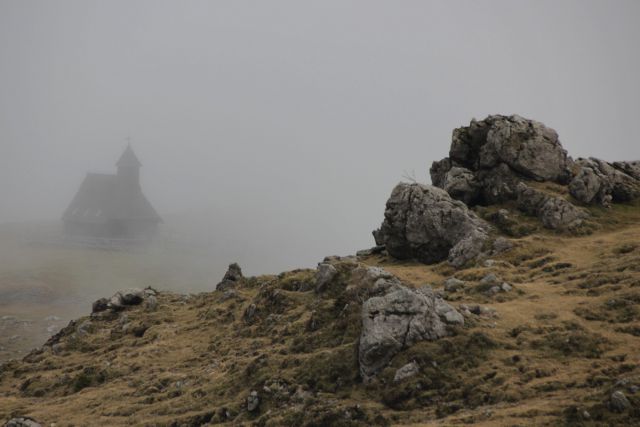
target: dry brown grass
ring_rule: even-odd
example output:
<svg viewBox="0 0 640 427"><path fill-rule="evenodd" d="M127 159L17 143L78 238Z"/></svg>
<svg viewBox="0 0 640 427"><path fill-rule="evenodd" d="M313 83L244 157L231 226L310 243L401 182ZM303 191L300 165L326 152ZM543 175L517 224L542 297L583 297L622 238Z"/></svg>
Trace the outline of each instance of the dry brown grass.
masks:
<svg viewBox="0 0 640 427"><path fill-rule="evenodd" d="M630 413L615 414L606 409L606 400L619 379L640 376L640 337L629 332L640 325L634 306L610 301L629 299L640 292L640 208L623 206L608 212L613 218L595 215L598 225L590 235L575 237L540 233L516 240L517 248L499 257L492 267L477 266L456 272L444 264L430 266L393 260L378 254L362 261L383 267L413 286L429 283L439 289L446 278L453 275L474 284L491 271L514 285L513 292L492 297L469 290L451 295L453 304L479 304L495 309L497 317L475 316L456 336L432 343L421 343L397 355L381 376L381 382L391 377L395 369L413 358L425 362L421 377L399 386L379 382L365 386L358 377L355 352L359 330L360 306L344 288L333 289L330 296L319 297L312 291L300 291L313 277L312 271L302 270L281 275L252 278L237 289L239 296L224 300L222 293L204 293L189 297L161 291L158 311L146 312L139 307L125 311L130 322L148 327L142 337L119 331L120 319L94 320L90 334L77 339L64 338L67 347L57 354L49 350L6 365L0 373L0 421L13 415L26 415L58 425L198 425L206 421L266 425L368 425L374 424L511 426L516 425L561 425L572 422L569 414L573 406L590 412L592 419L574 425L637 425L640 420ZM245 411L245 399L251 390L259 390L262 400L259 414L253 415ZM251 304L256 304L256 313L251 320L244 315Z"/></svg>

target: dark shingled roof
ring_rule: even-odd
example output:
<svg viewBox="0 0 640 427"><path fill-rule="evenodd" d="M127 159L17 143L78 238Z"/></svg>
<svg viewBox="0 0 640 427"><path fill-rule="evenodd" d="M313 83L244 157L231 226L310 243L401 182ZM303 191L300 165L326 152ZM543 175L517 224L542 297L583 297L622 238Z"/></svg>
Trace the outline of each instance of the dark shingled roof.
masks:
<svg viewBox="0 0 640 427"><path fill-rule="evenodd" d="M126 186L119 180L117 175L88 173L75 196L61 219L68 221L91 223L103 223L109 220L118 219L134 219L153 220L159 222L163 221L144 195L139 187Z"/></svg>

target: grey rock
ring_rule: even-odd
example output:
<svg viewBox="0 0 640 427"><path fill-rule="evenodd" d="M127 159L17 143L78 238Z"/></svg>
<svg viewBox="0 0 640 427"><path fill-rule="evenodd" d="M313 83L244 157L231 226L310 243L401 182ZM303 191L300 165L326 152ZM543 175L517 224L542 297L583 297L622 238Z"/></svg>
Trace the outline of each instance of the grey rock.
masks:
<svg viewBox="0 0 640 427"><path fill-rule="evenodd" d="M158 306L158 302L156 297L154 295L150 295L145 299L144 306L145 311L156 311Z"/></svg>
<svg viewBox="0 0 640 427"><path fill-rule="evenodd" d="M500 237L496 238L493 244L493 250L492 254L498 254L506 252L510 250L514 247L514 244L508 239L503 237Z"/></svg>
<svg viewBox="0 0 640 427"><path fill-rule="evenodd" d="M223 291L231 287L233 287L244 277L242 273L241 267L236 263L231 263L228 268L220 283L216 284L216 290Z"/></svg>
<svg viewBox="0 0 640 427"><path fill-rule="evenodd" d="M504 163L500 163L491 169L481 169L476 172L477 181L479 182L481 198L484 204L493 204L505 202L514 199L516 195L517 185L521 182L522 178L512 170L509 166Z"/></svg>
<svg viewBox="0 0 640 427"><path fill-rule="evenodd" d="M317 268L315 279L315 291L319 293L323 292L326 288L336 276L338 273L337 269L331 264L327 263L320 263Z"/></svg>
<svg viewBox="0 0 640 427"><path fill-rule="evenodd" d="M385 245L389 254L400 259L408 259L413 258L425 263L434 263L446 260L455 267L460 267L480 256L488 239L489 225L470 211L464 203L452 199L446 191L435 187L418 184L401 183L395 187L386 205L385 218L380 229L374 233L377 245Z"/></svg>
<svg viewBox="0 0 640 427"><path fill-rule="evenodd" d="M519 209L528 214L536 216L541 219L544 226L551 229L560 230L571 230L580 226L588 216L584 211L562 198L549 195L543 192L530 187L521 182L518 187L518 195L517 202Z"/></svg>
<svg viewBox="0 0 640 427"><path fill-rule="evenodd" d="M464 288L465 286L465 282L456 278L453 277L448 279L444 282L444 290L447 292L456 292Z"/></svg>
<svg viewBox="0 0 640 427"><path fill-rule="evenodd" d="M112 310L120 310L127 306L138 305L143 301L146 295L145 290L137 288L131 288L116 292L109 300L108 304L108 308Z"/></svg>
<svg viewBox="0 0 640 427"><path fill-rule="evenodd" d="M505 282L500 285L500 289L504 292L509 292L513 289L511 285Z"/></svg>
<svg viewBox="0 0 640 427"><path fill-rule="evenodd" d="M640 161L626 161L622 162L614 162L610 164L618 170L637 180L640 180Z"/></svg>
<svg viewBox="0 0 640 427"><path fill-rule="evenodd" d="M596 204L607 206L612 202L626 202L640 197L640 162L618 162L610 163L594 158L579 159L575 162L577 170L569 185L570 194L578 200L586 204Z"/></svg>
<svg viewBox="0 0 640 427"><path fill-rule="evenodd" d="M297 403L304 403L308 401L313 397L312 393L306 390L305 390L300 386L298 386L295 392L291 397L292 400Z"/></svg>
<svg viewBox="0 0 640 427"><path fill-rule="evenodd" d="M398 383L404 380L414 376L419 373L419 367L416 362L411 362L398 369L395 373L393 381L394 383Z"/></svg>
<svg viewBox="0 0 640 427"><path fill-rule="evenodd" d="M442 184L442 188L450 194L452 198L462 201L468 205L472 205L477 203L480 193L480 186L472 172L466 168L456 167L452 167L445 175Z"/></svg>
<svg viewBox="0 0 640 427"><path fill-rule="evenodd" d="M365 380L369 380L388 364L395 354L419 341L426 340L434 340L448 335L447 322L458 324L464 323L463 316L435 294L428 286L414 290L402 286L393 289L387 294L370 298L362 306L362 329L359 345L359 362L361 375Z"/></svg>
<svg viewBox="0 0 640 427"><path fill-rule="evenodd" d="M543 225L547 228L558 230L571 230L576 228L583 224L585 218L587 218L587 214L566 200L558 197L550 197L542 207L542 208L538 215L541 220Z"/></svg>
<svg viewBox="0 0 640 427"><path fill-rule="evenodd" d="M254 321L256 317L257 308L256 304L252 303L246 308L244 313L243 314L243 320L248 324L252 324Z"/></svg>
<svg viewBox="0 0 640 427"><path fill-rule="evenodd" d="M503 162L511 168L529 178L540 181L547 181L563 182L568 179L571 162L559 141L557 133L552 129L539 122L514 115L509 117L499 116L492 116L487 119L491 124L486 135L486 143L481 147L479 161L481 167L487 167L496 166L498 162Z"/></svg>
<svg viewBox="0 0 640 427"><path fill-rule="evenodd" d="M356 256L359 257L365 257L382 253L385 249L385 245L377 245L369 249L360 250L356 252Z"/></svg>
<svg viewBox="0 0 640 427"><path fill-rule="evenodd" d="M464 316L451 306L439 298L436 302L436 312L445 323L452 325L464 325Z"/></svg>
<svg viewBox="0 0 640 427"><path fill-rule="evenodd" d="M101 298L92 303L92 313L96 313L104 311L108 309L109 307L109 300L105 298Z"/></svg>
<svg viewBox="0 0 640 427"><path fill-rule="evenodd" d="M454 198L473 204L480 203L491 204L514 199L517 184L523 179L564 183L570 178L570 169L572 161L560 144L557 133L540 122L525 119L516 115L510 116L492 115L481 121L472 120L469 126L454 129L448 158L433 163L430 171L433 185L448 190ZM450 172L457 168L466 170Z"/></svg>
<svg viewBox="0 0 640 427"><path fill-rule="evenodd" d="M64 345L61 343L56 343L52 345L51 346L51 350L53 354L60 354L64 349Z"/></svg>
<svg viewBox="0 0 640 427"><path fill-rule="evenodd" d="M86 336L87 335L91 332L93 328L93 323L89 320L85 320L77 326L76 330L76 334L80 337Z"/></svg>
<svg viewBox="0 0 640 427"><path fill-rule="evenodd" d="M36 422L33 418L27 417L17 417L11 419L4 424L5 427L42 427L40 423Z"/></svg>
<svg viewBox="0 0 640 427"><path fill-rule="evenodd" d="M256 392L255 390L250 392L249 396L247 398L247 409L249 412L253 412L257 410L259 406L260 402L260 400L257 391Z"/></svg>
<svg viewBox="0 0 640 427"><path fill-rule="evenodd" d="M487 317L497 317L497 313L496 313L495 309L488 307L477 305L468 306L465 304L463 304L459 307L462 312L468 312L475 315Z"/></svg>
<svg viewBox="0 0 640 427"><path fill-rule="evenodd" d="M615 412L623 412L631 406L630 402L622 391L616 391L611 394L610 399L610 409Z"/></svg>
<svg viewBox="0 0 640 427"><path fill-rule="evenodd" d="M485 286L492 285L499 286L502 282L502 281L497 275L493 273L490 273L486 275L480 280L480 284Z"/></svg>
<svg viewBox="0 0 640 427"><path fill-rule="evenodd" d="M144 299L146 295L145 291L137 288L133 288L129 289L119 291L121 298L121 303L124 305L137 305L141 303Z"/></svg>

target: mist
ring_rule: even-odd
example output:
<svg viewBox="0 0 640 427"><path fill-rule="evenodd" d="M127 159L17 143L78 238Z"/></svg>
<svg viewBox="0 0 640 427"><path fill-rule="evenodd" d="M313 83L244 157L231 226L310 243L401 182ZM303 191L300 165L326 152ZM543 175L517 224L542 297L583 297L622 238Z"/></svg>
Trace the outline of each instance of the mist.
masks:
<svg viewBox="0 0 640 427"><path fill-rule="evenodd" d="M257 274L313 265L329 254L349 254L373 244L371 231L379 225L390 189L407 174L427 183L430 163L446 155L452 129L490 114L517 114L538 120L557 130L564 146L573 157L594 156L609 160L640 158L640 144L635 140L640 98L639 3L635 1L527 1L426 1L219 2L201 1L48 1L2 0L0 10L0 223L58 222L87 171L112 173L128 138L142 163L141 188L163 219L164 240L186 246L184 271L197 259L221 275L227 263L238 260L249 274Z"/></svg>

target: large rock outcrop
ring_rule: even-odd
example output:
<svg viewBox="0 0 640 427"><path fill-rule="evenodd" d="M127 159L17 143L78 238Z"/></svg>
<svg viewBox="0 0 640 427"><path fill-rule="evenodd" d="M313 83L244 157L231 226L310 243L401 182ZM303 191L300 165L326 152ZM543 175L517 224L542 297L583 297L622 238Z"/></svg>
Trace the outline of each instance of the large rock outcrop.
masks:
<svg viewBox="0 0 640 427"><path fill-rule="evenodd" d="M470 211L464 203L451 198L447 192L436 187L417 184L400 183L394 189L386 204L385 217L380 229L373 232L377 245L385 245L389 254L400 259L415 259L425 263L435 263L447 259L454 267L459 267L480 256L486 247L489 240L489 225Z"/></svg>
<svg viewBox="0 0 640 427"><path fill-rule="evenodd" d="M451 196L468 204L490 204L515 199L517 186L522 179L567 183L571 176L570 170L572 161L560 144L557 133L540 122L525 119L516 115L510 116L493 115L481 121L472 120L469 126L454 129L449 157L433 164L430 171L433 184L448 191Z"/></svg>
<svg viewBox="0 0 640 427"><path fill-rule="evenodd" d="M448 158L432 163L430 173L433 185L444 189L454 198L472 206L477 204L488 205L514 200L522 200L521 183L538 182L552 182L566 187L564 191L583 204L595 204L607 206L612 202L626 202L640 197L640 162L606 162L595 158L572 160L560 143L557 132L541 123L514 115L510 116L492 115L481 121L472 120L469 126L454 129ZM550 219L549 210L537 210L533 214L545 211L545 217L539 216L545 227L565 229L571 221ZM558 196L552 202L559 206L555 211L572 211L566 214L573 217L576 211Z"/></svg>
<svg viewBox="0 0 640 427"><path fill-rule="evenodd" d="M427 286L414 290L397 284L388 288L388 292L381 296L375 296L364 302L362 309L362 328L359 344L359 351L358 355L360 374L365 381L369 380L385 367L398 352L420 341L427 340L435 340L449 335L447 325L464 325L464 318L460 313L434 293L432 289Z"/></svg>

